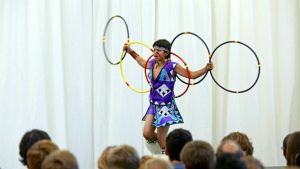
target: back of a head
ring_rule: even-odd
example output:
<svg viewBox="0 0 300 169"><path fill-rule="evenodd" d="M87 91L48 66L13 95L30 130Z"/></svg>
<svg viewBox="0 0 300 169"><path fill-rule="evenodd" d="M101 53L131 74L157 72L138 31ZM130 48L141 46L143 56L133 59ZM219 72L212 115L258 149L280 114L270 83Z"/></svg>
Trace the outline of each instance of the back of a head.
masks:
<svg viewBox="0 0 300 169"><path fill-rule="evenodd" d="M145 163L144 168L145 169L173 169L173 167L171 163L170 162L160 158L153 158L149 160Z"/></svg>
<svg viewBox="0 0 300 169"><path fill-rule="evenodd" d="M244 156L244 153L240 147L238 143L237 143L233 140L225 140L223 141L222 141L217 150L217 157L221 156L223 154L236 154L236 155L241 157Z"/></svg>
<svg viewBox="0 0 300 169"><path fill-rule="evenodd" d="M284 157L286 158L286 153L287 145L289 137L291 134L292 133L290 133L286 135L283 140L282 147Z"/></svg>
<svg viewBox="0 0 300 169"><path fill-rule="evenodd" d="M167 137L166 140L166 145L167 155L168 155L170 160L172 161L175 160L180 161L180 153L182 149L187 142L192 141L192 137L191 133L187 130L183 129L179 128L181 129L176 129L170 132Z"/></svg>
<svg viewBox="0 0 300 169"><path fill-rule="evenodd" d="M40 140L45 140L43 139L50 140L51 140L50 136L44 131L37 129L33 129L33 130L26 132L23 136L19 144L19 150L20 160L23 165L27 165L27 152L30 147L35 143Z"/></svg>
<svg viewBox="0 0 300 169"><path fill-rule="evenodd" d="M257 159L252 156L245 156L241 158L243 159L241 160L245 161L247 168L248 169L264 169L264 167L262 163Z"/></svg>
<svg viewBox="0 0 300 169"><path fill-rule="evenodd" d="M31 146L27 153L27 164L29 169L41 169L41 166L43 161L46 157L48 155L52 152L56 150L58 150L58 146L51 141L49 140L41 140L35 143L35 144Z"/></svg>
<svg viewBox="0 0 300 169"><path fill-rule="evenodd" d="M298 131L291 134L288 139L286 153L287 165L290 166L300 166L300 131Z"/></svg>
<svg viewBox="0 0 300 169"><path fill-rule="evenodd" d="M57 150L53 152L46 157L42 164L42 169L79 169L77 161L75 157L72 153L67 150Z"/></svg>
<svg viewBox="0 0 300 169"><path fill-rule="evenodd" d="M127 168L133 169L137 169L139 166L139 157L137 151L132 146L126 145L121 145L116 147L111 150L110 151L107 157L107 165L108 169L129 169Z"/></svg>
<svg viewBox="0 0 300 169"><path fill-rule="evenodd" d="M154 158L154 157L149 155L145 155L140 158L140 162L139 169L145 169L145 165L148 160L149 162L149 160Z"/></svg>
<svg viewBox="0 0 300 169"><path fill-rule="evenodd" d="M180 154L181 161L185 164L186 168L187 169L212 169L214 166L215 160L214 151L211 145L208 143L204 141L192 141L185 144Z"/></svg>
<svg viewBox="0 0 300 169"><path fill-rule="evenodd" d="M237 142L240 146L243 151L244 151L246 155L252 155L253 153L253 148L252 144L249 139L247 135L241 132L233 132L229 134L222 139L222 141L229 140L233 140Z"/></svg>
<svg viewBox="0 0 300 169"><path fill-rule="evenodd" d="M284 169L300 169L300 167L298 166L288 166Z"/></svg>
<svg viewBox="0 0 300 169"><path fill-rule="evenodd" d="M116 147L114 146L109 146L105 148L98 159L98 169L107 169L107 157L109 153L110 150Z"/></svg>
<svg viewBox="0 0 300 169"><path fill-rule="evenodd" d="M246 162L242 160L240 160L242 159L234 154L223 154L217 158L216 163L215 169L247 169Z"/></svg>
<svg viewBox="0 0 300 169"><path fill-rule="evenodd" d="M296 153L295 162L295 166L296 166L300 167L300 154L299 149L297 155Z"/></svg>

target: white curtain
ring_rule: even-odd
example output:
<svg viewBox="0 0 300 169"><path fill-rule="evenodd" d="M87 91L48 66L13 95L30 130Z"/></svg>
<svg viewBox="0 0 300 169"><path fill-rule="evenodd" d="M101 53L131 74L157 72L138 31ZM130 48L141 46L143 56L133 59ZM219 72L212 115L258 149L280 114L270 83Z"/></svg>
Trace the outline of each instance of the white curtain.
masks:
<svg viewBox="0 0 300 169"><path fill-rule="evenodd" d="M46 130L61 149L68 149L75 154L79 162L80 168L96 168L96 162L102 150L108 145L129 144L135 147L140 155L149 154L144 145L142 134L143 123L141 119L149 106L147 94L136 93L128 88L122 80L118 65L110 65L105 59L102 47L102 38L105 25L109 18L115 15L122 15L128 23L131 41L141 41L151 46L156 39L165 38L171 41L179 33L185 31L194 32L204 39L211 51L222 42L229 40L239 40L251 46L257 53L261 63L261 73L257 84L249 92L238 94L228 93L215 84L209 74L200 84L191 87L185 95L177 99L177 104L184 119L185 124L175 125L169 129L182 127L190 130L195 139L206 140L216 148L222 137L231 132L238 131L246 133L252 140L254 147L254 156L258 158L267 166L286 165L280 148L284 136L290 132L300 129L300 89L299 70L300 40L300 2L296 0L169 0L160 1L146 0L50 0L0 0L0 143L0 169L23 168L18 159L18 145L23 133L34 128ZM242 57L228 50L229 57L222 60L214 58L215 66L214 75L223 78L224 82L235 82L246 81L255 75L257 69L252 69ZM208 59L200 41L189 36L176 40L177 50L193 70L205 65ZM142 69L128 55L124 59L124 72L129 83L137 89L148 89ZM122 47L112 44L108 51L119 57ZM186 87L178 81L176 91L179 93ZM146 58L148 53L136 45L137 51ZM123 34L111 35L113 41L117 42ZM233 79L231 74L238 74Z"/></svg>

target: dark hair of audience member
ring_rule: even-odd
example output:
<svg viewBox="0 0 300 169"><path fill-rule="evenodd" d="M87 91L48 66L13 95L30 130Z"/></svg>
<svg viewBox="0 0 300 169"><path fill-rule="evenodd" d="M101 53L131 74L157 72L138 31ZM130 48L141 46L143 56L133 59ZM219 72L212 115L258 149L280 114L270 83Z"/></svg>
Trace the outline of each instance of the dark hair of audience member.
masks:
<svg viewBox="0 0 300 169"><path fill-rule="evenodd" d="M182 149L186 143L193 140L191 133L187 130L180 128L174 130L169 133L166 139L166 150L170 160L171 161L175 160L180 161L180 153Z"/></svg>
<svg viewBox="0 0 300 169"><path fill-rule="evenodd" d="M30 147L35 143L40 140L45 140L43 139L50 140L51 140L50 136L44 131L38 129L34 129L30 131L27 131L23 136L19 144L19 153L20 157L19 161L25 166L27 165L27 152Z"/></svg>
<svg viewBox="0 0 300 169"><path fill-rule="evenodd" d="M299 156L300 152L300 131L298 131L291 134L288 139L286 153L287 165L290 166L300 166L299 164L300 158Z"/></svg>
<svg viewBox="0 0 300 169"><path fill-rule="evenodd" d="M216 163L215 169L247 169L247 166L245 161L241 160L241 158L235 154L223 154L217 158Z"/></svg>
<svg viewBox="0 0 300 169"><path fill-rule="evenodd" d="M295 160L295 165L299 167L300 167L300 154L299 151L296 155Z"/></svg>
<svg viewBox="0 0 300 169"><path fill-rule="evenodd" d="M283 140L282 147L283 154L286 160L286 153L287 147L288 139L291 134L292 133L290 133L286 135Z"/></svg>

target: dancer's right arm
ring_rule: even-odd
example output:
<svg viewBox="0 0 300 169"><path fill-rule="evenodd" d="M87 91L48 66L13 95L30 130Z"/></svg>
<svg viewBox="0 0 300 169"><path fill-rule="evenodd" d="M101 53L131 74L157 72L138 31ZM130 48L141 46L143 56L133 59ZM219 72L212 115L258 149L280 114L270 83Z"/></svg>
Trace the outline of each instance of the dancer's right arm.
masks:
<svg viewBox="0 0 300 169"><path fill-rule="evenodd" d="M123 47L123 50L127 50L127 51L132 57L133 58L136 60L139 65L143 68L145 67L146 61L133 50L131 49L128 43L125 43ZM148 62L146 69L149 69L150 67L149 63Z"/></svg>

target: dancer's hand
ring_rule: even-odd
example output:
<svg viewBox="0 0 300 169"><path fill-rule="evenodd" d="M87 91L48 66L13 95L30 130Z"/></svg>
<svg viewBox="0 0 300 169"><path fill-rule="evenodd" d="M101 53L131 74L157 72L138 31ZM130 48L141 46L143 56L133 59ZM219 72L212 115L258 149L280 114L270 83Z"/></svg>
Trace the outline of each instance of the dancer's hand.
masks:
<svg viewBox="0 0 300 169"><path fill-rule="evenodd" d="M127 53L129 53L135 60L138 56L138 54L133 50L131 48L129 44L130 43L125 43L123 47L123 50L127 51Z"/></svg>
<svg viewBox="0 0 300 169"><path fill-rule="evenodd" d="M213 63L212 62L208 62L210 63L207 63L205 67L206 69L206 71L211 71L214 67Z"/></svg>
<svg viewBox="0 0 300 169"><path fill-rule="evenodd" d="M133 51L130 46L129 43L125 43L123 46L123 50L127 51L129 53Z"/></svg>

